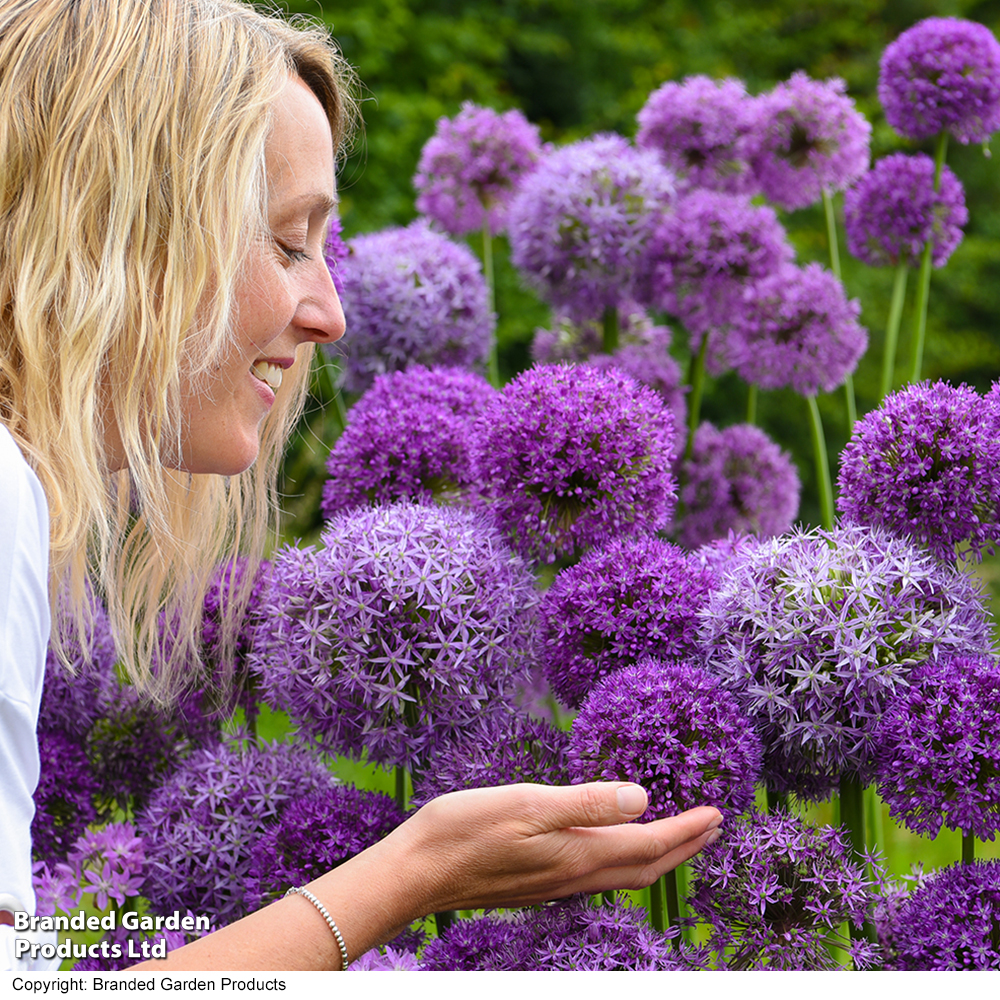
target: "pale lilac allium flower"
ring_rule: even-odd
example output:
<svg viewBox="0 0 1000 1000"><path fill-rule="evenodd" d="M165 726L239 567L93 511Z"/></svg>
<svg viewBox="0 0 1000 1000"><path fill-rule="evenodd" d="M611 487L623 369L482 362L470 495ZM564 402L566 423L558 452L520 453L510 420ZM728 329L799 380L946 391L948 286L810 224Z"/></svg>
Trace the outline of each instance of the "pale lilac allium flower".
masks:
<svg viewBox="0 0 1000 1000"><path fill-rule="evenodd" d="M594 319L626 300L643 299L652 239L660 215L671 207L674 189L672 177L652 152L636 149L619 135L603 134L568 145L549 154L525 182L510 208L508 223L512 262L549 303L578 320Z"/></svg>
<svg viewBox="0 0 1000 1000"><path fill-rule="evenodd" d="M348 971L419 971L423 968L414 954L408 951L402 950L398 951L388 946L383 951L372 949L351 962Z"/></svg>
<svg viewBox="0 0 1000 1000"><path fill-rule="evenodd" d="M799 510L800 481L792 458L760 429L749 424L738 424L719 430L706 421L695 432L692 455L681 467L681 501L683 514L678 527L678 539L683 546L692 549L726 537L730 531L766 537L780 534L790 528Z"/></svg>
<svg viewBox="0 0 1000 1000"><path fill-rule="evenodd" d="M32 882L36 900L36 914L40 916L49 916L60 912L68 914L77 904L79 885L79 876L73 867L64 862L54 863L51 870L48 863L44 861L35 861L32 867Z"/></svg>
<svg viewBox="0 0 1000 1000"><path fill-rule="evenodd" d="M878 528L849 526L831 530L796 531L772 540L746 540L702 612L702 639L708 650L709 666L722 677L754 720L765 743L764 778L772 789L812 799L824 799L844 776L869 783L874 769L875 727L891 697L906 687L914 667L947 654L978 655L990 652L993 637L979 586L965 573L938 561L925 551Z"/></svg>
<svg viewBox="0 0 1000 1000"><path fill-rule="evenodd" d="M324 518L360 506L408 499L419 502L458 501L475 488L468 441L474 419L496 392L483 377L459 368L429 369L421 365L411 365L407 370L378 375L370 389L351 407L343 434L336 441L325 464L331 478L324 484L321 507Z"/></svg>
<svg viewBox="0 0 1000 1000"><path fill-rule="evenodd" d="M543 151L538 127L530 123L518 109L501 113L465 101L457 117L439 119L434 136L424 145L413 184L418 193L416 208L452 234L459 235L488 227L493 235L506 229L506 215L509 204L524 178L534 170Z"/></svg>
<svg viewBox="0 0 1000 1000"><path fill-rule="evenodd" d="M764 195L783 209L803 208L819 200L824 193L844 190L868 169L871 126L846 93L846 85L842 79L812 80L801 69L758 99L758 145L753 161L754 174Z"/></svg>
<svg viewBox="0 0 1000 1000"><path fill-rule="evenodd" d="M932 240L932 261L935 267L942 267L963 238L962 228L968 220L963 188L955 173L944 163L938 192L934 191L934 161L925 154L896 153L879 159L870 171L845 193L844 204L845 226L848 250L856 257L871 266L916 265L928 240Z"/></svg>
<svg viewBox="0 0 1000 1000"><path fill-rule="evenodd" d="M587 553L576 565L562 570L541 600L538 658L557 697L567 706L578 707L599 679L650 654L681 660L699 658L698 615L707 600L715 578L679 548L648 534L614 540Z"/></svg>
<svg viewBox="0 0 1000 1000"><path fill-rule="evenodd" d="M532 574L480 514L465 510L403 503L388 507L356 510L329 520L318 549L285 548L275 559L273 585L253 653L265 700L273 707L288 712L294 724L326 752L366 756L374 764L408 767L425 763L440 740L474 721L486 704L511 698L514 686L527 669L536 601Z"/></svg>
<svg viewBox="0 0 1000 1000"><path fill-rule="evenodd" d="M896 819L915 832L933 838L943 825L983 840L993 840L1000 827L1000 666L993 655L976 657L948 656L921 665L910 675L909 686L888 703L879 723L876 735L878 767L875 774L881 796Z"/></svg>
<svg viewBox="0 0 1000 1000"><path fill-rule="evenodd" d="M854 370L868 343L867 331L857 322L861 307L857 300L848 300L841 282L829 271L814 262L804 268L788 265L747 287L728 329L726 350L731 367L747 382L765 389L791 388L805 397L831 391L843 383Z"/></svg>
<svg viewBox="0 0 1000 1000"><path fill-rule="evenodd" d="M343 297L343 281L340 268L350 252L342 237L342 224L339 216L335 211L330 218L329 226L323 250L324 258L339 296Z"/></svg>
<svg viewBox="0 0 1000 1000"><path fill-rule="evenodd" d="M944 561L954 561L958 545L964 558L992 551L1000 539L1000 423L996 410L971 387L926 382L906 387L886 397L880 407L859 420L840 460L838 511L846 521L880 526L900 535L908 535Z"/></svg>
<svg viewBox="0 0 1000 1000"><path fill-rule="evenodd" d="M652 390L618 371L563 365L541 366L522 373L504 387L477 422L472 451L483 500L495 523L509 536L515 548L527 558L545 562L574 555L617 536L662 528L668 524L677 494L671 468L675 444L674 421L661 399Z"/></svg>
<svg viewBox="0 0 1000 1000"><path fill-rule="evenodd" d="M349 392L362 393L379 373L403 369L413 363L481 369L489 353L496 318L488 306L488 292L480 263L470 249L431 229L425 221L419 220L404 228L393 228L349 240L350 253L341 266L344 311L350 335L332 351L346 353L343 385Z"/></svg>
<svg viewBox="0 0 1000 1000"><path fill-rule="evenodd" d="M691 860L693 876L688 902L692 909L713 927L709 945L721 965L729 969L816 970L840 969L828 950L831 941L847 948L849 943L839 938L840 924L847 922L860 929L875 901L875 885L853 859L851 848L840 831L828 826L814 829L792 814L778 812L767 815L754 812L725 825L722 837ZM850 948L857 967L870 967L877 962L878 952L864 942Z"/></svg>
<svg viewBox="0 0 1000 1000"><path fill-rule="evenodd" d="M750 166L756 143L757 103L747 93L743 82L734 78L715 80L703 75L687 76L682 82L667 82L651 93L637 117L639 128L635 141L638 147L655 151L666 166L677 174L680 183L693 188L699 187L735 194L756 194L757 182Z"/></svg>
<svg viewBox="0 0 1000 1000"><path fill-rule="evenodd" d="M919 22L904 32L884 50L880 63L878 94L889 124L905 137L916 140L928 138L946 130L962 143L985 142L1000 126L1000 44L986 25L951 17L930 17Z"/></svg>
<svg viewBox="0 0 1000 1000"><path fill-rule="evenodd" d="M699 805L714 805L727 815L742 813L754 803L754 784L760 773L762 754L761 741L734 696L723 688L720 680L696 664L645 657L637 663L608 674L591 689L571 727L569 745L570 774L575 783L590 781L631 781L641 784L649 795L649 806L641 821L650 821L677 814Z"/></svg>
<svg viewBox="0 0 1000 1000"><path fill-rule="evenodd" d="M35 811L31 826L32 854L36 859L51 862L64 859L74 842L97 817L94 800L100 789L99 781L78 738L56 729L39 728L38 733L40 775L33 797Z"/></svg>

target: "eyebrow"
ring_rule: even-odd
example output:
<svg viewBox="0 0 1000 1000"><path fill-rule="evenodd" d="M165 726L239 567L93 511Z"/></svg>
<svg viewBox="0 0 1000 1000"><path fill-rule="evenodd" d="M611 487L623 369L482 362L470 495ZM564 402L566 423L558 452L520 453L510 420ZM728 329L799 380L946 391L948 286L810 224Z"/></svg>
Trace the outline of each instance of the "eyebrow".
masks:
<svg viewBox="0 0 1000 1000"><path fill-rule="evenodd" d="M339 199L324 192L315 193L307 192L288 200L277 212L280 221L304 207L308 208L309 214L321 213L326 217L330 217L339 206Z"/></svg>

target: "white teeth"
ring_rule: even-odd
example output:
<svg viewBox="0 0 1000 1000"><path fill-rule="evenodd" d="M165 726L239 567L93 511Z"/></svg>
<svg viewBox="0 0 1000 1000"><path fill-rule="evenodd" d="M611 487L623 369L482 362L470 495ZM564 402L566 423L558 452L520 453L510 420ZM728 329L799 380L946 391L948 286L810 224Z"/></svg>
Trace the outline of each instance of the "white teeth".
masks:
<svg viewBox="0 0 1000 1000"><path fill-rule="evenodd" d="M264 361L256 361L253 365L251 371L255 376L269 385L271 389L276 391L281 385L282 381L283 371L280 366Z"/></svg>

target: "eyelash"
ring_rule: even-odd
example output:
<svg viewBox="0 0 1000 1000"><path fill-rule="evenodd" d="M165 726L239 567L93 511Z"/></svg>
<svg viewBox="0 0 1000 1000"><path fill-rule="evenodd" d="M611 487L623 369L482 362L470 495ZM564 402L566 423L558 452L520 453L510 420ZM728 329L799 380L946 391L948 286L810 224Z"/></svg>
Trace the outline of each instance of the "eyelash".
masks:
<svg viewBox="0 0 1000 1000"><path fill-rule="evenodd" d="M281 252L290 262L295 263L312 260L313 258L307 251L291 248L279 241L275 241L278 248Z"/></svg>

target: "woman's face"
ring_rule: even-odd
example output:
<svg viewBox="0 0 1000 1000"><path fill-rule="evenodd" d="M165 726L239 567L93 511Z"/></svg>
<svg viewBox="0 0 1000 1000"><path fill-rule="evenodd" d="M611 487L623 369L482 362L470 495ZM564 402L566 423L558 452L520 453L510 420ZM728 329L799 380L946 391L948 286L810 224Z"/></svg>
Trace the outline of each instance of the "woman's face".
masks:
<svg viewBox="0 0 1000 1000"><path fill-rule="evenodd" d="M301 80L292 77L275 103L273 129L265 147L270 242L254 249L242 282L237 286L232 342L217 366L211 383L183 396L184 429L180 467L188 472L232 475L243 471L255 461L259 448L259 425L274 402L274 390L295 361L297 348L307 342L330 343L345 333L344 315L322 252L331 214L335 205L334 167L331 128L319 101Z"/></svg>

